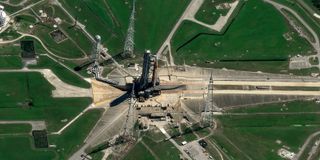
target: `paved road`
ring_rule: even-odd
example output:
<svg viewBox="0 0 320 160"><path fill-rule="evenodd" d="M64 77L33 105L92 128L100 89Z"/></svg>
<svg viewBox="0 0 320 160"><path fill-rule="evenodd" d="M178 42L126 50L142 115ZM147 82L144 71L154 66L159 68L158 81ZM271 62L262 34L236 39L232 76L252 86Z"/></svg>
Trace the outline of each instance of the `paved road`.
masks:
<svg viewBox="0 0 320 160"><path fill-rule="evenodd" d="M197 12L200 7L198 6L201 6L204 0L192 0L189 4L188 6L173 28L168 36L161 47L160 48L157 53L157 57L161 57L162 52L164 51L166 47L168 47L170 56L170 65L174 66L174 62L173 58L171 54L171 45L170 43L172 38L181 24L191 12Z"/></svg>
<svg viewBox="0 0 320 160"><path fill-rule="evenodd" d="M53 132L50 134L59 135L66 129L74 122L79 118L87 111L91 109L94 109L94 107L95 106L91 105L88 107L80 113L70 121L58 131L57 132Z"/></svg>
<svg viewBox="0 0 320 160"><path fill-rule="evenodd" d="M296 12L290 8L281 4L275 2L271 0L263 0L266 2L272 4L275 8L281 12L281 9L284 9L288 11L296 17L306 28L313 36L314 37L316 42L311 44L313 45L313 46L318 53L320 53L320 45L319 38L317 34L301 16Z"/></svg>
<svg viewBox="0 0 320 160"><path fill-rule="evenodd" d="M224 27L227 23L229 19L237 7L239 3L239 1L238 0L233 2L234 3L230 3L231 8L225 16L220 16L218 20L217 20L215 24L211 25L204 23L196 19L195 16L197 12L194 12L196 10L197 11L199 10L204 1L205 0L198 0L198 4L200 5L197 5L198 8L189 13L186 19L194 22L208 28L216 31L221 32Z"/></svg>
<svg viewBox="0 0 320 160"><path fill-rule="evenodd" d="M170 62L168 63L172 66L175 66L174 61L171 50L171 41L173 37L177 30L184 20L189 20L198 24L216 31L220 32L227 23L230 17L236 8L239 3L239 1L234 1L236 2L231 3L231 8L227 14L227 15L219 17L217 21L214 25L210 25L202 22L195 19L196 14L203 4L205 0L192 0L187 7L182 15L179 19L164 42L160 48L157 53L157 57L159 58L163 52L167 49L168 49L169 57Z"/></svg>
<svg viewBox="0 0 320 160"><path fill-rule="evenodd" d="M312 139L317 136L320 135L320 131L318 131L309 136L303 145L300 150L293 159L294 160L300 160L300 158L303 153Z"/></svg>
<svg viewBox="0 0 320 160"><path fill-rule="evenodd" d="M21 6L25 3L29 1L27 0L23 0L16 4L9 3L11 2L8 0L6 1L0 1L0 3L6 4L10 6L17 7Z"/></svg>
<svg viewBox="0 0 320 160"><path fill-rule="evenodd" d="M314 9L309 6L309 5L305 3L305 0L295 0L304 8L313 16L319 20L320 19L320 15L318 14L316 13L318 12L314 11Z"/></svg>
<svg viewBox="0 0 320 160"><path fill-rule="evenodd" d="M12 17L20 13L33 7L39 4L40 3L44 2L46 0L41 0L37 2L25 7L22 9L9 15L11 17Z"/></svg>
<svg viewBox="0 0 320 160"><path fill-rule="evenodd" d="M41 130L46 129L46 126L45 121L0 121L0 124L30 124L32 126L32 130Z"/></svg>

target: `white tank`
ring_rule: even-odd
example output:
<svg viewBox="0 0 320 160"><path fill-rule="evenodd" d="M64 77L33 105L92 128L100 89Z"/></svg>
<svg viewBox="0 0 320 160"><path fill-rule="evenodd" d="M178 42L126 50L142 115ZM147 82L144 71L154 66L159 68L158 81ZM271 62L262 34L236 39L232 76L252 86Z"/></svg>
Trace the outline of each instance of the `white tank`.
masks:
<svg viewBox="0 0 320 160"><path fill-rule="evenodd" d="M3 8L3 6L0 6L0 27L2 27L5 23L7 15L4 11Z"/></svg>

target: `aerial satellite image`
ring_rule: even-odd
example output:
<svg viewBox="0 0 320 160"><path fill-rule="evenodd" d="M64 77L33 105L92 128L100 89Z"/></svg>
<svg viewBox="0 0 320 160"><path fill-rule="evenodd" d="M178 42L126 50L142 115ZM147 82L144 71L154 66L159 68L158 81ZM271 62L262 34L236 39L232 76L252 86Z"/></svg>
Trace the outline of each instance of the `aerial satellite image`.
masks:
<svg viewBox="0 0 320 160"><path fill-rule="evenodd" d="M0 0L0 160L320 160L320 0Z"/></svg>

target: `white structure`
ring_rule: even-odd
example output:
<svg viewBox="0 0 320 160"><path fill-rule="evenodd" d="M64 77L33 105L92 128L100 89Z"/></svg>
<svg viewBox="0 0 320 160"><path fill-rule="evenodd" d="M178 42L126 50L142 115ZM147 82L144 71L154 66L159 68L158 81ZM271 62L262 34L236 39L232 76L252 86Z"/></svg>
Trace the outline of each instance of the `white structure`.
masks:
<svg viewBox="0 0 320 160"><path fill-rule="evenodd" d="M4 8L4 6L0 5L0 33L5 30L8 26L10 20L9 16L5 13Z"/></svg>
<svg viewBox="0 0 320 160"><path fill-rule="evenodd" d="M4 11L4 6L0 5L0 27L3 27L4 26L6 21L7 21L6 18L7 20L7 15Z"/></svg>
<svg viewBox="0 0 320 160"><path fill-rule="evenodd" d="M278 155L283 158L285 159L292 160L294 158L295 154L294 152L291 152L283 148L282 148L278 150Z"/></svg>

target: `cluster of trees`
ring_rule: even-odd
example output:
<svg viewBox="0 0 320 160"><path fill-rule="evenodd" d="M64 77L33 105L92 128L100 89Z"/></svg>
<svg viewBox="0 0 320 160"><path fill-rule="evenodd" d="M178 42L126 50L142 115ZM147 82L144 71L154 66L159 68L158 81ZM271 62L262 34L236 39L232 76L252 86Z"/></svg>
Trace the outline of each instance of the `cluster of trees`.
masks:
<svg viewBox="0 0 320 160"><path fill-rule="evenodd" d="M319 10L320 10L320 0L312 0L313 5Z"/></svg>

